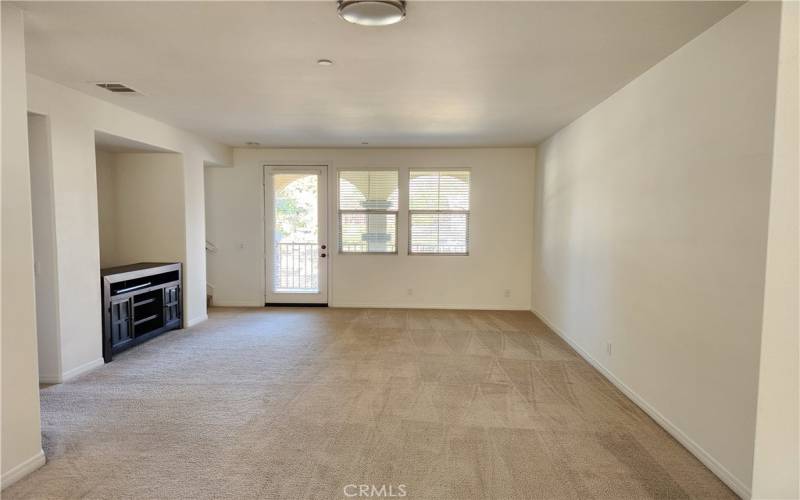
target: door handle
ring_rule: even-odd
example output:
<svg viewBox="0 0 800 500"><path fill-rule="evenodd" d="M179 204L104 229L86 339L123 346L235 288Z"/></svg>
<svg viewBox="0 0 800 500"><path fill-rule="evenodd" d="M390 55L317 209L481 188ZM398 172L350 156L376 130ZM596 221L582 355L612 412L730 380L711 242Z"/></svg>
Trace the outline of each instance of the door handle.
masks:
<svg viewBox="0 0 800 500"><path fill-rule="evenodd" d="M323 244L321 247L321 249L325 250L326 249L326 245Z"/></svg>
<svg viewBox="0 0 800 500"><path fill-rule="evenodd" d="M326 256L325 252L324 254L323 252L321 255L322 258L325 258Z"/></svg>

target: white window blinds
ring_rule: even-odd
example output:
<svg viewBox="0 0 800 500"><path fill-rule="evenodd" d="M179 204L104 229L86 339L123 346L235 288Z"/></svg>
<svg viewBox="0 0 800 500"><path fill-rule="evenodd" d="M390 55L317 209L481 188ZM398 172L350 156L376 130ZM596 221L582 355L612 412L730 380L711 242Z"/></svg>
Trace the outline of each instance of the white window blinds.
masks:
<svg viewBox="0 0 800 500"><path fill-rule="evenodd" d="M469 251L470 170L411 170L409 181L409 250L410 254L434 254L467 255Z"/></svg>
<svg viewBox="0 0 800 500"><path fill-rule="evenodd" d="M344 170L339 172L339 253L397 253L398 170Z"/></svg>

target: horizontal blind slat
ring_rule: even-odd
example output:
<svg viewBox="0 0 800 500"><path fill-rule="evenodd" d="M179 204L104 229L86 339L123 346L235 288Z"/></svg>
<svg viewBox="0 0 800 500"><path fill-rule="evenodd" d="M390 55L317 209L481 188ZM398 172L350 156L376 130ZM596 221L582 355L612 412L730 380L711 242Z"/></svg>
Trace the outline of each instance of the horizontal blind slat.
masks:
<svg viewBox="0 0 800 500"><path fill-rule="evenodd" d="M376 209L394 211L398 210L398 171L370 171L365 170L361 171L339 171L339 210L353 210Z"/></svg>
<svg viewBox="0 0 800 500"><path fill-rule="evenodd" d="M415 254L452 254L467 255L469 250L470 170L412 170L409 175L409 238L409 251Z"/></svg>
<svg viewBox="0 0 800 500"><path fill-rule="evenodd" d="M468 211L470 202L470 174L469 170L459 171L425 171L411 170L409 184L409 210L461 210Z"/></svg>
<svg viewBox="0 0 800 500"><path fill-rule="evenodd" d="M467 254L469 247L469 213L463 213L454 214L430 213L426 214L412 213L410 217L411 233L410 249L412 253L428 253Z"/></svg>
<svg viewBox="0 0 800 500"><path fill-rule="evenodd" d="M398 170L344 170L339 172L339 252L344 253L395 253L397 249L396 241L397 227L397 215L399 196L398 191Z"/></svg>
<svg viewBox="0 0 800 500"><path fill-rule="evenodd" d="M343 253L396 253L396 228L397 214L348 213L340 213L339 236L340 248Z"/></svg>

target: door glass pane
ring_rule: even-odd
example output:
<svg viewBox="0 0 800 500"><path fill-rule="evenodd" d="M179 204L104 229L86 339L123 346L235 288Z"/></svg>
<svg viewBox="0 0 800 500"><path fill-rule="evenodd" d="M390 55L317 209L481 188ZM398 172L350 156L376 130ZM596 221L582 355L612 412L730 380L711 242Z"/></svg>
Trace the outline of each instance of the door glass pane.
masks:
<svg viewBox="0 0 800 500"><path fill-rule="evenodd" d="M275 173L272 177L274 212L273 247L273 291L277 293L319 293L319 261L318 190L319 178L318 174L300 173Z"/></svg>

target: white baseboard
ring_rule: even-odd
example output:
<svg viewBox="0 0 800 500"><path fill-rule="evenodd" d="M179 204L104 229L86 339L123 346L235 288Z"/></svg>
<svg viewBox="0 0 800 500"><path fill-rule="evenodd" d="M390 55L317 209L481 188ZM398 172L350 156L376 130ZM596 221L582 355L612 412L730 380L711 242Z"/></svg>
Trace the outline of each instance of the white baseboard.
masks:
<svg viewBox="0 0 800 500"><path fill-rule="evenodd" d="M661 413L641 396L628 386L557 327L547 317L531 308L532 313L536 316L566 342L583 358L600 372L606 378L679 442L738 495L745 500L751 498L751 490L746 485L682 430Z"/></svg>
<svg viewBox="0 0 800 500"><path fill-rule="evenodd" d="M209 318L207 314L204 314L200 316L186 321L185 328L189 328L205 321Z"/></svg>
<svg viewBox="0 0 800 500"><path fill-rule="evenodd" d="M215 298L212 302L212 307L264 307L264 301L242 300L219 300Z"/></svg>
<svg viewBox="0 0 800 500"><path fill-rule="evenodd" d="M36 470L45 464L46 460L43 450L40 449L35 455L9 470L0 477L0 489L4 489Z"/></svg>
<svg viewBox="0 0 800 500"><path fill-rule="evenodd" d="M336 302L329 304L330 307L343 308L369 308L392 309L435 309L458 310L468 310L491 311L495 310L516 311L529 311L528 307L520 306L498 305L484 305L442 304L403 304L399 305L396 303L391 304L381 303L358 303Z"/></svg>
<svg viewBox="0 0 800 500"><path fill-rule="evenodd" d="M104 364L104 359L101 357L69 370L63 373L61 377L61 382L65 382Z"/></svg>
<svg viewBox="0 0 800 500"><path fill-rule="evenodd" d="M344 302L333 300L329 300L329 306L339 308L370 308L393 309L437 309L460 310L487 310L485 311L497 310L529 311L528 306L492 305L456 304L430 304L426 303L412 304L384 303L372 303ZM264 307L264 301L244 300L228 300L215 298L211 307Z"/></svg>

